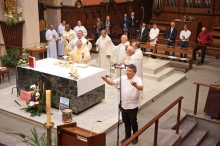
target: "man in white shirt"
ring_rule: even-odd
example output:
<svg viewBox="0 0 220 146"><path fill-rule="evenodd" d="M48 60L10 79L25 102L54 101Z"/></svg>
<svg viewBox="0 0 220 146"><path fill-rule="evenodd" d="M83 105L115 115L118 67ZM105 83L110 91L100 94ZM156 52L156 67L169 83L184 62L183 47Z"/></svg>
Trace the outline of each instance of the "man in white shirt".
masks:
<svg viewBox="0 0 220 146"><path fill-rule="evenodd" d="M54 26L51 24L49 24L49 28L46 32L46 38L48 46L47 51L47 58L55 58L56 60L57 56L57 48L56 41L59 37L58 33L57 33L55 29L54 31Z"/></svg>
<svg viewBox="0 0 220 146"><path fill-rule="evenodd" d="M191 34L191 31L188 30L188 26L186 23L184 26L184 30L182 30L179 37L181 41L180 44L180 49L185 50L187 50L188 46L189 38ZM187 58L187 54L184 54L180 53L180 57Z"/></svg>
<svg viewBox="0 0 220 146"><path fill-rule="evenodd" d="M81 30L83 32L83 36L86 37L87 35L87 31L83 25L82 27L82 24L80 20L77 22L77 26L75 26L73 30L75 33L76 35L78 31Z"/></svg>
<svg viewBox="0 0 220 146"><path fill-rule="evenodd" d="M149 38L150 36L150 44L155 45L157 44L157 38L159 34L160 31L159 30L157 27L156 23L154 23L153 26L154 27L150 29ZM153 51L151 48L151 53Z"/></svg>
<svg viewBox="0 0 220 146"><path fill-rule="evenodd" d="M121 102L119 106L120 108L121 106L122 118L122 119L125 125L125 138L120 142L123 143L130 137L131 137L131 129L133 130L133 134L134 134L138 131L137 114L138 111L140 91L144 90L143 89L143 85L142 80L140 77L135 76L137 69L136 71L136 66L132 64L129 64L127 67L126 72L126 76L121 76L121 78L118 78L114 80L109 80L105 77L103 76L101 77L107 84L112 85L120 85L120 79L121 81ZM138 142L138 138L137 138L132 141L132 144L136 144Z"/></svg>
<svg viewBox="0 0 220 146"><path fill-rule="evenodd" d="M64 54L64 43L60 40L58 40L58 54L59 56L63 56ZM62 21L60 25L58 27L58 33L60 37L62 36L65 29L65 23L66 25L65 21Z"/></svg>

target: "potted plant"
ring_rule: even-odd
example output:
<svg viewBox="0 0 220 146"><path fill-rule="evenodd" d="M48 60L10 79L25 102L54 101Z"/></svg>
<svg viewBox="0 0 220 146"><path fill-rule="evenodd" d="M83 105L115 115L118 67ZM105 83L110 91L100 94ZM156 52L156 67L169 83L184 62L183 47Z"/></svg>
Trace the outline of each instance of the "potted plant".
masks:
<svg viewBox="0 0 220 146"><path fill-rule="evenodd" d="M6 26L11 27L17 24L18 23L18 19L16 14L13 14L9 13L11 14L7 15L6 19L5 23L6 21Z"/></svg>
<svg viewBox="0 0 220 146"><path fill-rule="evenodd" d="M12 48L5 50L8 52L4 54L6 55L0 57L1 60L4 65L4 66L9 67L15 67L17 64L18 60L20 56L20 50L16 48Z"/></svg>

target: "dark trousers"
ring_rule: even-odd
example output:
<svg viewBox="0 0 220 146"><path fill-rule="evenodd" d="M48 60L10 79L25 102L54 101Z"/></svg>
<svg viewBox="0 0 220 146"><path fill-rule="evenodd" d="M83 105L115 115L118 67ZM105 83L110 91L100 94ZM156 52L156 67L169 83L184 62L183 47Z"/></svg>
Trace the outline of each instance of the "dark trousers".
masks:
<svg viewBox="0 0 220 146"><path fill-rule="evenodd" d="M95 33L94 35L95 39L95 43L97 41L100 36L99 33Z"/></svg>
<svg viewBox="0 0 220 146"><path fill-rule="evenodd" d="M167 47L170 48L170 45L173 49L175 46L175 40L172 40L172 42L167 41ZM165 51L165 55L170 55L169 51ZM172 56L175 56L175 52L172 52Z"/></svg>
<svg viewBox="0 0 220 146"><path fill-rule="evenodd" d="M180 45L180 49L183 50L187 50L188 46L188 41L182 42L181 40ZM180 53L180 57L187 58L187 54L184 54Z"/></svg>
<svg viewBox="0 0 220 146"><path fill-rule="evenodd" d="M133 131L133 134L137 132L138 130L137 116L138 108L132 109L123 109L122 107L122 119L125 125L125 132L126 138L132 137L131 136L131 127Z"/></svg>
<svg viewBox="0 0 220 146"><path fill-rule="evenodd" d="M197 45L193 50L193 60L196 60L196 51L200 50L201 48L201 63L204 63L205 55L207 46L201 46Z"/></svg>

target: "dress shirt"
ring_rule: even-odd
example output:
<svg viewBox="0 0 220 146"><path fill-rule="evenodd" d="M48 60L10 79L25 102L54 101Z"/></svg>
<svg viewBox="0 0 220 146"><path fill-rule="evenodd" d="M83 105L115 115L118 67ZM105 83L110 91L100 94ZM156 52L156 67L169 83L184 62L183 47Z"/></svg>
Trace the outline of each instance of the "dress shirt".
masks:
<svg viewBox="0 0 220 146"><path fill-rule="evenodd" d="M142 27L141 34L142 37L143 32L145 29L145 27Z"/></svg>
<svg viewBox="0 0 220 146"><path fill-rule="evenodd" d="M172 33L172 32L174 28L175 27L171 27L171 28L170 37Z"/></svg>
<svg viewBox="0 0 220 146"><path fill-rule="evenodd" d="M186 42L184 41L189 41L189 38L191 34L191 31L187 30L182 30L179 37L181 41ZM184 35L185 39L183 37Z"/></svg>
<svg viewBox="0 0 220 146"><path fill-rule="evenodd" d="M150 32L150 36L149 34L151 40L155 40L155 38L157 42L157 38L159 34L159 29L158 28L154 29L156 28L151 28Z"/></svg>
<svg viewBox="0 0 220 146"><path fill-rule="evenodd" d="M128 79L127 76L121 76L121 92L122 98L121 96L122 104L122 108L125 109L133 109L138 107L139 105L139 100L140 92L136 87L132 86L130 82L132 81L137 83L137 85L143 85L142 81L140 77L135 76L131 79ZM120 85L120 78L116 78L118 79L113 80L115 84L116 85Z"/></svg>
<svg viewBox="0 0 220 146"><path fill-rule="evenodd" d="M202 46L206 46L212 43L213 39L210 33L208 32L205 33L201 32L200 33L198 37L199 40L200 38L201 42L199 42L199 45Z"/></svg>

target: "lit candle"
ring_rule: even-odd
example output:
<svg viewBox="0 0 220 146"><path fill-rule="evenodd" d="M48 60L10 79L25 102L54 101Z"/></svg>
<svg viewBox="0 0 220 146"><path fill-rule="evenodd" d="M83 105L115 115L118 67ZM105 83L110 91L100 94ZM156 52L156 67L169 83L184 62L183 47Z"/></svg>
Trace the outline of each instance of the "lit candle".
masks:
<svg viewBox="0 0 220 146"><path fill-rule="evenodd" d="M47 121L46 125L48 126L51 126L52 125L51 122L51 90L46 90L46 123Z"/></svg>

